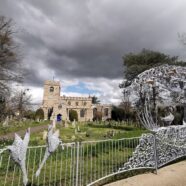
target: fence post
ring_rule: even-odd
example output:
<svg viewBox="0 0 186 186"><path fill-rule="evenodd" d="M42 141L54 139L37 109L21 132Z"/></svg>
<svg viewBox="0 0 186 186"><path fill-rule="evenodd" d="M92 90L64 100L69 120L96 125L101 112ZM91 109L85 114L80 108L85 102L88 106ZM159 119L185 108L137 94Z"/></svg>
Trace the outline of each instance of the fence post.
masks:
<svg viewBox="0 0 186 186"><path fill-rule="evenodd" d="M155 131L153 134L154 140L154 152L155 166L155 173L157 174L158 167L158 163L157 150L156 136L156 135Z"/></svg>
<svg viewBox="0 0 186 186"><path fill-rule="evenodd" d="M76 186L78 186L78 185L79 179L78 181L79 175L79 148L80 146L78 141L76 144L77 151L76 154Z"/></svg>

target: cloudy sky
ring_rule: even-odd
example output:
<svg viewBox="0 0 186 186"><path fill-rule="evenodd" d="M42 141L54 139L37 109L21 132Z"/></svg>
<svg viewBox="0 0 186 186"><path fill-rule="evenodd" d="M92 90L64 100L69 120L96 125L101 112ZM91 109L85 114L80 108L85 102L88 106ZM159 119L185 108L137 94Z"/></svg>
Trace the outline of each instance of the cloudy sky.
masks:
<svg viewBox="0 0 186 186"><path fill-rule="evenodd" d="M180 42L178 38L178 33L186 32L186 0L85 0L0 0L0 14L13 19L19 32L17 33L16 38L19 43L22 50L23 60L26 75L24 86L29 87L35 101L41 101L43 93L42 90L44 80L51 79L60 80L62 85L62 95L99 95L102 102L117 103L121 100L121 92L118 87L123 77L122 56L127 53L132 52L138 52L145 48L163 52L167 54L179 56L184 60L186 57L186 49Z"/></svg>

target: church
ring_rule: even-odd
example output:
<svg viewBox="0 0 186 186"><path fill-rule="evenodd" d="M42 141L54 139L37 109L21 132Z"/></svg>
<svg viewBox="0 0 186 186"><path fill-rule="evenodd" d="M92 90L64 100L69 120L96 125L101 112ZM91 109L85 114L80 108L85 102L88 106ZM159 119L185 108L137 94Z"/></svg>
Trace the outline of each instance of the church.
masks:
<svg viewBox="0 0 186 186"><path fill-rule="evenodd" d="M92 101L92 97L76 97L62 96L60 95L61 89L60 82L58 81L54 81L47 80L44 84L44 93L43 97L42 108L44 112L44 119L47 120L52 120L56 118L56 120L64 120L69 121L69 114L70 110L75 110L77 113L78 117L78 121L92 121L95 116L97 112L101 113L103 121L111 118L111 109L112 109L111 105L107 104L93 104Z"/></svg>

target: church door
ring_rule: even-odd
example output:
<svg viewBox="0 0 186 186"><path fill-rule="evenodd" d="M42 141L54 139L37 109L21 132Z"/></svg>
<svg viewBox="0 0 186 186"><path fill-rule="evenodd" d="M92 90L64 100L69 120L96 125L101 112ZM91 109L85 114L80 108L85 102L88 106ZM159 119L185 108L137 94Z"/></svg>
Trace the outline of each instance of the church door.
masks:
<svg viewBox="0 0 186 186"><path fill-rule="evenodd" d="M57 121L61 121L62 120L62 116L63 115L59 114L57 116Z"/></svg>

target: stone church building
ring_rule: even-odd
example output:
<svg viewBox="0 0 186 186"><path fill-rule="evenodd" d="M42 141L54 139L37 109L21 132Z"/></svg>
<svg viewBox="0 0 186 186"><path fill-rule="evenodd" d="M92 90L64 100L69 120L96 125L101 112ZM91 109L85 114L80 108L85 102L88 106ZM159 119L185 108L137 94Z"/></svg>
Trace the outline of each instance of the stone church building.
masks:
<svg viewBox="0 0 186 186"><path fill-rule="evenodd" d="M61 88L60 83L59 81L51 81L47 80L44 84L44 92L43 99L42 108L44 112L44 119L47 120L53 120L54 118L58 119L60 118L63 120L69 120L69 112L70 110L74 110L77 112L78 116L78 121L92 121L94 117L97 112L102 113L102 120L105 120L111 118L111 105L101 104L93 104L92 101L92 97L77 97L61 96L60 93Z"/></svg>

